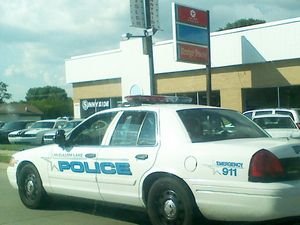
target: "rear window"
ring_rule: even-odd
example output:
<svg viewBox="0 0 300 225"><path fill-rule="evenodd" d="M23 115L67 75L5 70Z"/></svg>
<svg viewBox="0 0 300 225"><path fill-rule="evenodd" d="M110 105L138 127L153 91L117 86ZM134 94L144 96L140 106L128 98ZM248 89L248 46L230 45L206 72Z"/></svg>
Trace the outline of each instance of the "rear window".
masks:
<svg viewBox="0 0 300 225"><path fill-rule="evenodd" d="M276 109L275 114L284 115L290 116L294 121L295 119L292 112L288 111L277 110Z"/></svg>
<svg viewBox="0 0 300 225"><path fill-rule="evenodd" d="M223 140L231 139L248 138L268 137L268 135L258 127L253 122L237 112L229 110L217 109L190 109L186 110L181 110L177 112L183 123L193 143L200 142Z"/></svg>
<svg viewBox="0 0 300 225"><path fill-rule="evenodd" d="M255 116L261 115L265 115L272 114L272 111L256 111L255 114Z"/></svg>
<svg viewBox="0 0 300 225"><path fill-rule="evenodd" d="M290 117L265 117L263 118L254 118L254 120L252 120L258 124L258 125L264 129L283 129L296 128L296 126Z"/></svg>

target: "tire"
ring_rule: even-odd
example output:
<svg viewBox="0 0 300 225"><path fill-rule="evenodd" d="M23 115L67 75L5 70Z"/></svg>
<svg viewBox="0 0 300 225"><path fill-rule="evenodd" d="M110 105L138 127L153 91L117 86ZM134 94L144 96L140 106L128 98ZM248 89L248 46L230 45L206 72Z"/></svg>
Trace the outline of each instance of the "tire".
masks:
<svg viewBox="0 0 300 225"><path fill-rule="evenodd" d="M25 206L29 208L34 209L42 208L44 205L46 198L46 193L42 185L42 182L39 174L36 168L31 164L27 164L21 169L19 174L18 177L18 190L20 198L22 202Z"/></svg>
<svg viewBox="0 0 300 225"><path fill-rule="evenodd" d="M150 220L153 225L192 225L194 220L195 212L195 205L194 200L190 191L186 185L178 179L169 177L163 177L154 182L150 189L148 196L147 206L147 210Z"/></svg>

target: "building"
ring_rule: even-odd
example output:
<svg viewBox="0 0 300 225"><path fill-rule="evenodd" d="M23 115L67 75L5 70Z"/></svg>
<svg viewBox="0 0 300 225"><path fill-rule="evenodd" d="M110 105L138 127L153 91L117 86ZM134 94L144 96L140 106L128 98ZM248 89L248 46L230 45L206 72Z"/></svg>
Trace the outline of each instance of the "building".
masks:
<svg viewBox="0 0 300 225"><path fill-rule="evenodd" d="M269 107L300 107L300 47L298 40L300 33L300 17L291 19L217 32L211 33L212 90L212 105L243 111L256 108ZM74 107L75 117L84 117L103 108L116 106L124 96L134 94L150 94L148 56L143 54L143 39L133 39L120 42L120 49L98 53L73 57L66 61L66 81L73 84ZM182 95L192 97L195 104L206 104L206 68L202 65L175 62L173 52L173 40L155 43L153 47L154 55L154 66L156 93L168 95Z"/></svg>
<svg viewBox="0 0 300 225"><path fill-rule="evenodd" d="M36 120L40 120L43 114L39 109L34 106L23 103L2 103L4 104L0 104L0 121L9 122L9 121L26 120L30 120L34 121Z"/></svg>

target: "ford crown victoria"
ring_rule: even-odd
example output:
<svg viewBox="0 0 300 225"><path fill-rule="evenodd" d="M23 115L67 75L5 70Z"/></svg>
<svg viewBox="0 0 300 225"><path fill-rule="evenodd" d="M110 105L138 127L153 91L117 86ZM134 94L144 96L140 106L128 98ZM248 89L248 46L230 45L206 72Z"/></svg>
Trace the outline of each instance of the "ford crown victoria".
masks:
<svg viewBox="0 0 300 225"><path fill-rule="evenodd" d="M39 147L14 154L6 171L12 187L18 188L20 198L25 206L34 209L47 205L48 197L54 194L71 196L139 207L146 209L152 224L157 225L175 224L182 225L192 225L194 220L204 218L226 221L260 221L300 215L300 144L287 139L283 140L273 139L255 123L236 111L196 105L180 104L156 104L112 109L101 111L88 118L66 136L63 131L58 131L55 138L57 144Z"/></svg>

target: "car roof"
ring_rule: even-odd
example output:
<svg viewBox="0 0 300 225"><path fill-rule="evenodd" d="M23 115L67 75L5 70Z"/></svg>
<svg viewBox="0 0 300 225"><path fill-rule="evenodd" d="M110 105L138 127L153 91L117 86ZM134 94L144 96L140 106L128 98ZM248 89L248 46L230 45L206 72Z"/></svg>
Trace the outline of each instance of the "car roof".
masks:
<svg viewBox="0 0 300 225"><path fill-rule="evenodd" d="M256 109L244 111L243 113L255 112L260 111L267 111L280 110L287 111L300 110L300 108L263 108L261 109Z"/></svg>
<svg viewBox="0 0 300 225"><path fill-rule="evenodd" d="M209 106L204 105L186 104L148 104L150 105L132 106L126 107L122 107L104 110L99 112L99 113L110 112L118 111L145 110L151 110L155 111L162 110L169 110L174 111L186 109L209 109L207 108L213 109L217 109L224 110L224 108Z"/></svg>
<svg viewBox="0 0 300 225"><path fill-rule="evenodd" d="M260 118L286 118L284 117L289 118L292 120L292 119L289 115L275 114L267 114L265 115L258 115L253 117L253 119Z"/></svg>
<svg viewBox="0 0 300 225"><path fill-rule="evenodd" d="M63 120L51 119L47 119L43 120L40 120L35 122L54 122L61 121L65 121L67 120Z"/></svg>

